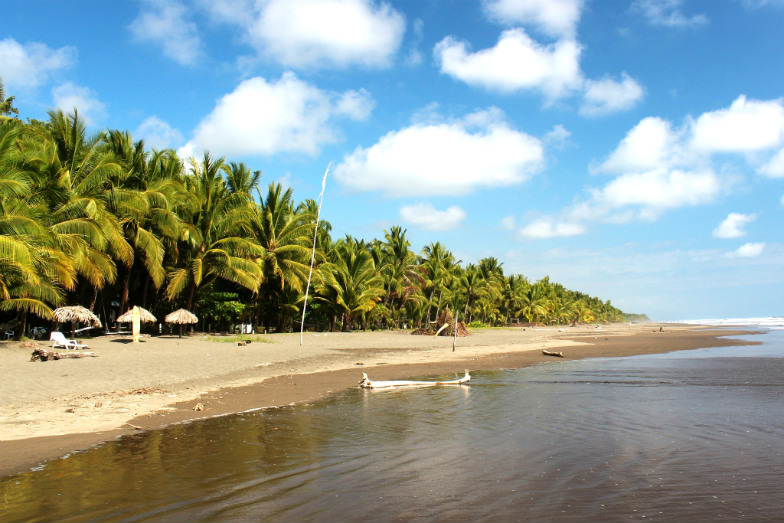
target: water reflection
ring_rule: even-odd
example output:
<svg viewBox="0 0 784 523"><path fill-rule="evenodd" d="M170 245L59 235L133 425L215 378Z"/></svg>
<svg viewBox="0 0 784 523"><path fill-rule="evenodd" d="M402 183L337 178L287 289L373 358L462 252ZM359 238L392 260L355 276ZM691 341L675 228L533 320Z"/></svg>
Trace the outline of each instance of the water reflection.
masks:
<svg viewBox="0 0 784 523"><path fill-rule="evenodd" d="M230 521L428 521L623 520L641 518L686 521L779 519L780 474L784 467L784 408L780 400L784 381L784 358L754 355L735 347L736 354L715 358L678 355L554 363L520 370L475 373L471 386L385 391L351 390L313 405L246 413L132 436L0 482L0 520L49 521Z"/></svg>

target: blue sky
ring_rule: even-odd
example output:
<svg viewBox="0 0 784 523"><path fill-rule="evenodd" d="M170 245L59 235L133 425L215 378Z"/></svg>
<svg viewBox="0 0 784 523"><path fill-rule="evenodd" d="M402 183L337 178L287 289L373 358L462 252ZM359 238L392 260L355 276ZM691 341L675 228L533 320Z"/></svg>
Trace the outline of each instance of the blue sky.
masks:
<svg viewBox="0 0 784 523"><path fill-rule="evenodd" d="M491 255L502 261L505 272L523 274L533 281L546 275L568 287L607 299L625 311L645 313L657 320L784 315L784 247L781 230L784 192L784 0L420 0L385 2L374 0L270 0L84 1L8 0L0 33L0 76L24 118L45 118L47 109L77 107L93 129L119 128L157 148L172 147L185 156L205 151L262 170L264 185L276 180L293 188L296 199L317 198L324 170L330 165L322 217L333 224L333 235L378 238L393 224L406 228L414 250L439 240L466 264Z"/></svg>

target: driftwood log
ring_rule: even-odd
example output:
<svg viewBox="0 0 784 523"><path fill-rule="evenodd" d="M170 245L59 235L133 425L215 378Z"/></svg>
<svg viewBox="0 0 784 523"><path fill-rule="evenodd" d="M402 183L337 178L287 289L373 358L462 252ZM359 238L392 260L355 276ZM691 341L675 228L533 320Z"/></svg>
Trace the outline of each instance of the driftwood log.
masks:
<svg viewBox="0 0 784 523"><path fill-rule="evenodd" d="M73 358L96 357L98 356L93 352L88 351L70 352L59 352L40 347L33 350L30 361L43 361Z"/></svg>
<svg viewBox="0 0 784 523"><path fill-rule="evenodd" d="M544 349L543 348L542 353L545 355L550 356L559 357L563 358L564 356L562 352L549 351Z"/></svg>

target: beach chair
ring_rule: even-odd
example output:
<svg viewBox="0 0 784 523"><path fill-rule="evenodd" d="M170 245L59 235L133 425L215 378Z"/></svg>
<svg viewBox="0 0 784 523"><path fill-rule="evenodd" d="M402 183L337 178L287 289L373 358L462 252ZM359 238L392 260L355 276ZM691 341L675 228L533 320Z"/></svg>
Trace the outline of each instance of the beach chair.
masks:
<svg viewBox="0 0 784 523"><path fill-rule="evenodd" d="M62 347L68 349L82 349L87 348L87 345L78 343L77 340L70 339L70 340L65 337L63 333L56 331L52 331L50 334L50 339L53 343L52 348Z"/></svg>

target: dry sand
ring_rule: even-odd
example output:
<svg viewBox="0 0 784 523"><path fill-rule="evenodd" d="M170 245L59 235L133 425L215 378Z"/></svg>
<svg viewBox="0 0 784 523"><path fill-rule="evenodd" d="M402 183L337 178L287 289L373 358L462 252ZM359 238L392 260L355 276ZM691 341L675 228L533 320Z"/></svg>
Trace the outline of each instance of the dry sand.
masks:
<svg viewBox="0 0 784 523"><path fill-rule="evenodd" d="M519 328L475 330L470 336L458 338L455 352L452 337L413 336L407 331L340 333L305 333L302 347L299 334L273 334L244 346L207 340L205 336L169 337L147 337L135 345L129 338L104 336L85 340L97 357L30 362L32 349L14 341L0 342L0 367L4 376L0 384L0 476L22 471L40 462L138 430L156 429L173 423L267 407L310 401L355 385L364 371L374 380L443 375L462 375L463 369L478 370L510 368L558 360L542 354L542 348L561 350L567 359L629 355L744 343L723 337L741 332L677 325L642 324L561 328Z"/></svg>

